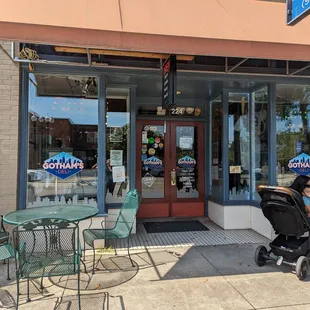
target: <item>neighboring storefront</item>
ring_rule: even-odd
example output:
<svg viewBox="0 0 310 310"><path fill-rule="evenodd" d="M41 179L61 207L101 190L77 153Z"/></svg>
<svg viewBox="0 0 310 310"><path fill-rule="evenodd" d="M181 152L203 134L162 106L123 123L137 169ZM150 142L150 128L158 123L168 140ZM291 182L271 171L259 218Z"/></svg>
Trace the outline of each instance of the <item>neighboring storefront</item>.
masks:
<svg viewBox="0 0 310 310"><path fill-rule="evenodd" d="M297 42L257 41L257 49L254 43L242 42L235 35L217 42L206 38L202 46L209 40L211 53L205 54L196 40L190 53L190 39L184 37L178 54L175 50L180 37L168 38L150 34L148 50L134 52L134 48L120 49L117 42L108 48L85 48L86 41L65 46L62 40L65 28L58 28L59 41L46 42L55 29L49 25L53 29L41 39L23 40L11 45L8 41L2 41L0 64L0 96L1 120L0 143L3 157L0 190L4 198L2 212L15 208L27 208L52 203L79 203L97 205L101 215L116 214L128 190L136 188L141 192L142 200L138 218L206 216L225 229L251 228L270 237L272 229L260 210L256 187L261 184L289 185L296 176L288 167L289 160L303 153L310 154L310 67L305 56L310 49L304 41ZM162 107L162 64L171 52L177 54L177 73L174 106ZM138 35L132 44L142 45L149 41L139 40ZM165 43L165 54L158 50L160 40ZM123 33L124 43L129 44L125 37L135 35ZM35 37L42 29L34 27ZM290 39L296 30L288 31ZM278 47L285 43L288 49ZM111 33L111 43L116 38ZM231 47L223 50L225 43Z"/></svg>

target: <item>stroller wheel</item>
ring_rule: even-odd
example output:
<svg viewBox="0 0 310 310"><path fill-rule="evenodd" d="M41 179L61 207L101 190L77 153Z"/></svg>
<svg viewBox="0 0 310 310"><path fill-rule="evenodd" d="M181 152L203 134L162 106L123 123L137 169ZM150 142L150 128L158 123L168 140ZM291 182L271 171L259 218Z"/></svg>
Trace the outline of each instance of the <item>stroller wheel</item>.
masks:
<svg viewBox="0 0 310 310"><path fill-rule="evenodd" d="M307 257L303 256L299 257L296 263L296 273L297 277L301 280L303 280L307 277L308 273L309 262Z"/></svg>
<svg viewBox="0 0 310 310"><path fill-rule="evenodd" d="M255 263L259 266L263 266L266 264L267 258L266 260L265 255L267 255L267 250L265 246L258 246L255 252L254 257Z"/></svg>

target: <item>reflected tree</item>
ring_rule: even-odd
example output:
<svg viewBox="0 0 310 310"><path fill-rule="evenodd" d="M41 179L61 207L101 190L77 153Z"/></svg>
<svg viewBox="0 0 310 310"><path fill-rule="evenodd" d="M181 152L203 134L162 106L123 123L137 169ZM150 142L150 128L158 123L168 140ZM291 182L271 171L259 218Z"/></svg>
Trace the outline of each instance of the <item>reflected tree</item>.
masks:
<svg viewBox="0 0 310 310"><path fill-rule="evenodd" d="M277 133L277 151L278 163L285 167L290 159L303 152L310 154L310 129L309 125L310 101L310 86L297 85L293 87L284 87L282 97L277 93L277 120L278 124Z"/></svg>

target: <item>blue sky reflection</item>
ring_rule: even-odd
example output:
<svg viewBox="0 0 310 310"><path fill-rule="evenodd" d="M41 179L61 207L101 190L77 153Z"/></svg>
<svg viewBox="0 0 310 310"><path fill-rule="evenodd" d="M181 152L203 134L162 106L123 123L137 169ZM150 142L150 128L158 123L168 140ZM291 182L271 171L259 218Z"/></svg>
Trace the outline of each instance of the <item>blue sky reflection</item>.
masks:
<svg viewBox="0 0 310 310"><path fill-rule="evenodd" d="M98 125L98 100L96 99L75 98L65 97L51 97L37 96L36 91L36 86L29 82L30 87L29 92L29 111L36 114L39 117L47 117L69 119L75 124L84 125ZM129 123L129 113L109 112L107 114L107 127L122 126Z"/></svg>

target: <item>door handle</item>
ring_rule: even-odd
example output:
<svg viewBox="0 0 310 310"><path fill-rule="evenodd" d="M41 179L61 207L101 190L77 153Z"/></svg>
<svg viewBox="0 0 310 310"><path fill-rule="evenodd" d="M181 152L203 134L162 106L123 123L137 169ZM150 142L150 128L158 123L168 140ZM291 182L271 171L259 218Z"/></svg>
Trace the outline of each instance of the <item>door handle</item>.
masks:
<svg viewBox="0 0 310 310"><path fill-rule="evenodd" d="M176 185L176 172L174 168L171 172L171 185L174 186Z"/></svg>

